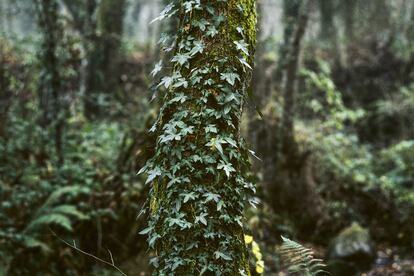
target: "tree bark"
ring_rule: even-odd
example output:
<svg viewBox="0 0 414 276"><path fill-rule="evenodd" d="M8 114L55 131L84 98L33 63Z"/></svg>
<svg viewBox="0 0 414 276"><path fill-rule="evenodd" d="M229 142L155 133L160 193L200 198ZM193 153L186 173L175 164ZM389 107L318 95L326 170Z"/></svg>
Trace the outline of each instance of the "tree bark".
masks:
<svg viewBox="0 0 414 276"><path fill-rule="evenodd" d="M207 1L186 13L184 4L177 4L180 20L176 53L172 60L174 65L171 84L166 84L166 77L162 82L168 89L157 123L158 136L155 156L148 164L146 169L149 174L148 182L152 182L150 194L150 218L149 227L142 232L149 233L149 246L154 248L156 257L151 261L156 264L156 275L184 275L217 274L224 275L249 274L247 255L243 234L243 203L253 188L248 182L245 174L248 167L246 160L247 152L240 137L240 122L244 98L251 78L256 35L256 13L254 0L230 0L226 1Z"/></svg>

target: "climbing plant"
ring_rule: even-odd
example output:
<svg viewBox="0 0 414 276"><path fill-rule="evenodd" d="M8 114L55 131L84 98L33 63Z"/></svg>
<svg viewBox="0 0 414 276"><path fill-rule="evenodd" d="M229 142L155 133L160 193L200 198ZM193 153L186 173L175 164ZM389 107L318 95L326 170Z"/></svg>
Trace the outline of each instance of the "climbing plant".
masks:
<svg viewBox="0 0 414 276"><path fill-rule="evenodd" d="M222 275L249 275L247 249L244 241L243 226L243 211L245 203L255 189L247 174L249 168L248 151L240 135L240 122L247 89L251 78L256 37L256 13L254 0L222 0L212 1L189 0L185 1L172 1L155 20L178 16L181 20L176 36L163 35L161 41L166 51L173 51L171 61L172 69L170 74L161 77L157 87L166 89L158 119L151 130L157 133L156 153L140 171L148 173L147 184L151 184L150 195L147 208L150 214L149 225L140 234L148 234L148 243L155 255L151 260L156 269L155 275L198 275L215 273ZM151 74L156 75L164 68L160 61Z"/></svg>

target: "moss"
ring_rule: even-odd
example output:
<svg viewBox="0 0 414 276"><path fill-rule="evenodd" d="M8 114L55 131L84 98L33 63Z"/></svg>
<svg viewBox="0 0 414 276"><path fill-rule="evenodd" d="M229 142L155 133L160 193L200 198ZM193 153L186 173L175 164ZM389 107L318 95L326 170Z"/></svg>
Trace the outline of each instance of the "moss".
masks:
<svg viewBox="0 0 414 276"><path fill-rule="evenodd" d="M246 43L249 45L249 51L250 55L246 59L251 65L253 62L256 42L256 38L257 30L256 31L257 15L255 1L253 0L230 0L229 4L231 12L228 18L229 23L232 37L233 41L238 40L239 35L237 29L239 26L243 28ZM241 7L241 12L239 11Z"/></svg>

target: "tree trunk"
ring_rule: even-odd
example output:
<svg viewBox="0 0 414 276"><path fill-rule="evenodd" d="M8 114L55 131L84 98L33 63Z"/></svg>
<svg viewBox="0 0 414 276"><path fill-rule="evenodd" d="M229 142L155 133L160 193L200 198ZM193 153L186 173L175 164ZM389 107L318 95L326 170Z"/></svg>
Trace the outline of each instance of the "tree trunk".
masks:
<svg viewBox="0 0 414 276"><path fill-rule="evenodd" d="M265 183L273 183L270 186L271 205L279 212L284 211L290 218L295 217L294 221L298 221L298 228L304 228L313 227L321 221L323 204L322 200L316 189L316 184L313 180L312 174L311 151L300 152L294 133L294 127L295 109L300 55L302 42L306 31L312 0L303 0L300 8L299 15L294 26L289 43L289 48L286 59L286 64L283 73L283 84L282 88L283 104L283 109L281 123L278 128L279 132L276 136L277 152L273 164L273 168L268 166L265 176Z"/></svg>
<svg viewBox="0 0 414 276"><path fill-rule="evenodd" d="M116 96L117 84L119 77L119 70L118 70L121 41L123 30L123 21L125 6L125 0L102 0L98 7L95 0L88 0L88 13L86 25L88 30L86 46L87 52L88 65L86 69L87 73L85 89L85 113L88 118L93 119L99 118L108 112L108 106ZM97 20L93 20L95 11L97 14Z"/></svg>
<svg viewBox="0 0 414 276"><path fill-rule="evenodd" d="M346 40L352 42L354 38L354 28L355 14L356 10L357 0L348 0L348 1L341 3L344 5L342 6L345 29Z"/></svg>
<svg viewBox="0 0 414 276"><path fill-rule="evenodd" d="M99 9L98 30L102 35L102 54L103 58L101 66L103 72L104 82L106 86L105 92L112 95L113 99L117 97L118 82L120 77L119 72L119 66L121 59L121 50L120 52L123 32L123 20L125 12L125 0L102 0Z"/></svg>
<svg viewBox="0 0 414 276"><path fill-rule="evenodd" d="M333 0L319 0L320 22L320 27L321 29L320 36L323 41L326 42L332 41L334 37L335 28L334 27L334 4L335 4Z"/></svg>
<svg viewBox="0 0 414 276"><path fill-rule="evenodd" d="M290 46L287 54L285 71L284 72L282 94L283 92L283 111L281 129L282 136L281 141L282 154L286 158L289 156L297 156L296 142L294 136L294 125L293 125L295 110L295 101L297 86L297 78L301 45L306 29L308 20L309 0L304 0L301 7L303 10L299 15L289 43Z"/></svg>
<svg viewBox="0 0 414 276"><path fill-rule="evenodd" d="M151 213L149 227L142 232L149 233L148 241L151 248L155 249L155 256L152 260L156 267L156 275L199 275L203 273L221 275L249 275L246 247L243 236L243 203L255 188L247 181L248 157L240 136L240 122L243 104L251 77L256 36L256 13L254 0L229 0L227 1L207 1L202 4L185 5L177 3L172 9L178 8L180 23L176 52L172 60L174 67L172 76L164 77L161 82L168 90L156 124L158 134L156 152L145 168L149 175L147 182L152 182L149 207Z"/></svg>
<svg viewBox="0 0 414 276"><path fill-rule="evenodd" d="M299 15L299 11L301 3L301 0L283 0L283 20L284 26L283 39L283 43L279 50L279 58L278 67L276 73L276 80L280 82L281 81L283 72L285 67L286 67L287 57L290 45L291 37L294 30L297 19Z"/></svg>
<svg viewBox="0 0 414 276"><path fill-rule="evenodd" d="M63 164L62 140L63 122L61 118L61 104L60 100L61 86L61 79L59 71L60 66L57 52L58 42L60 39L61 32L58 20L58 3L54 0L39 0L38 4L38 23L43 35L41 51L39 59L41 62L42 68L39 85L39 102L41 113L40 125L46 129L51 125L53 125L54 133L54 140L56 153L59 165Z"/></svg>

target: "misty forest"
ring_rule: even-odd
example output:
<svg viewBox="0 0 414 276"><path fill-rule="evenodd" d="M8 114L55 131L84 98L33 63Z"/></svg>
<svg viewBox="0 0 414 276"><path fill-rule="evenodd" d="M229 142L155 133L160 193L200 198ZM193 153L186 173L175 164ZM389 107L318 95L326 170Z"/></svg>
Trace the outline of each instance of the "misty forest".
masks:
<svg viewBox="0 0 414 276"><path fill-rule="evenodd" d="M95 275L247 275L349 276L414 275L414 0L18 0L0 0L0 276Z"/></svg>

